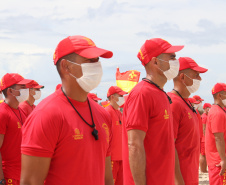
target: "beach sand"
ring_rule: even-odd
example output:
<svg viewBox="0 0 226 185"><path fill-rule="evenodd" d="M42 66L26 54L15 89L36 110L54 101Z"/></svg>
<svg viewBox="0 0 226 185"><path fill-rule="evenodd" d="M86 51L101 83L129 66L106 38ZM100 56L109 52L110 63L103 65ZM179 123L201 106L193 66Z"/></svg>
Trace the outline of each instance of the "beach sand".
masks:
<svg viewBox="0 0 226 185"><path fill-rule="evenodd" d="M208 173L201 173L199 170L199 185L209 185L209 178Z"/></svg>

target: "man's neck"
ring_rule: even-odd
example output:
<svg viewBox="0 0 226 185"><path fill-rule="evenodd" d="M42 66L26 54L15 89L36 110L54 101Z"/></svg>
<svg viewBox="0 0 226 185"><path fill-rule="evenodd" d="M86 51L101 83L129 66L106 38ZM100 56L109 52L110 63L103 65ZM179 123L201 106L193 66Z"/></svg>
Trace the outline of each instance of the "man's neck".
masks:
<svg viewBox="0 0 226 185"><path fill-rule="evenodd" d="M62 88L65 94L72 99L80 102L85 102L87 99L88 92L85 92L78 84L74 84L64 83L62 79Z"/></svg>
<svg viewBox="0 0 226 185"><path fill-rule="evenodd" d="M11 107L15 109L17 109L19 105L19 102L16 100L12 100L8 98L5 98L5 103L9 105Z"/></svg>
<svg viewBox="0 0 226 185"><path fill-rule="evenodd" d="M158 85L162 90L167 81L166 79L162 79L164 78L162 77L158 75L159 76L154 75L150 75L148 74L147 73L146 78L150 80L154 83Z"/></svg>
<svg viewBox="0 0 226 185"><path fill-rule="evenodd" d="M179 95L180 94L183 98L187 99L188 97L189 99L190 94L186 87L181 85L174 85L174 88L176 91L173 90L170 92L176 94L178 97ZM177 90L179 93L178 95L177 91L176 93Z"/></svg>
<svg viewBox="0 0 226 185"><path fill-rule="evenodd" d="M32 106L34 104L35 100L33 97L29 96L28 100L26 100L29 105Z"/></svg>
<svg viewBox="0 0 226 185"><path fill-rule="evenodd" d="M218 105L222 108L224 108L224 105L220 99L216 99L215 101L214 99L214 104Z"/></svg>
<svg viewBox="0 0 226 185"><path fill-rule="evenodd" d="M113 101L110 101L110 105L116 110L118 110L119 107L117 103Z"/></svg>

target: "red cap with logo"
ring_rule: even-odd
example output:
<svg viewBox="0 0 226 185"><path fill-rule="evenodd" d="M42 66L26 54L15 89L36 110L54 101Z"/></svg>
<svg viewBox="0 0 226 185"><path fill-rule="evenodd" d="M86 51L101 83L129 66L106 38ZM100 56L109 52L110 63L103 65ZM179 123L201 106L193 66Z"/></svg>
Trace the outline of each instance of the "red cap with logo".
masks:
<svg viewBox="0 0 226 185"><path fill-rule="evenodd" d="M221 91L226 91L226 84L224 83L217 83L217 85L216 83L212 89L212 94L215 94Z"/></svg>
<svg viewBox="0 0 226 185"><path fill-rule="evenodd" d="M185 46L173 46L168 42L160 38L152 38L154 39L146 40L145 42L140 49L137 55L137 56L142 63L142 65L145 65L150 62L153 57L156 57L163 53L172 53L180 51Z"/></svg>
<svg viewBox="0 0 226 185"><path fill-rule="evenodd" d="M117 86L112 86L108 89L107 96L108 97L112 95L115 94L123 95L128 94L128 93L124 91L120 88Z"/></svg>
<svg viewBox="0 0 226 185"><path fill-rule="evenodd" d="M203 105L203 109L207 108L211 108L211 104L210 103L206 103Z"/></svg>
<svg viewBox="0 0 226 185"><path fill-rule="evenodd" d="M72 53L75 53L83 57L91 59L92 58L102 57L105 58L111 58L113 55L114 54L110 51L96 47L96 46L92 40L86 37L77 35L75 36L70 36L62 40L58 45L56 49L53 58L55 66L57 62L61 57L62 57Z"/></svg>
<svg viewBox="0 0 226 185"><path fill-rule="evenodd" d="M198 95L194 95L193 98L197 101L204 101L204 99L203 99L199 96Z"/></svg>
<svg viewBox="0 0 226 185"><path fill-rule="evenodd" d="M208 69L201 67L192 59L188 57L180 57L179 60L180 66L179 71L187 69L191 69L198 72L203 73L204 73L208 71Z"/></svg>
<svg viewBox="0 0 226 185"><path fill-rule="evenodd" d="M2 77L0 86L1 90L3 90L11 86L16 84L25 85L30 83L34 80L29 79L25 79L20 75L17 73L7 73Z"/></svg>
<svg viewBox="0 0 226 185"><path fill-rule="evenodd" d="M87 96L92 99L98 101L98 100L102 100L100 97L99 99L95 93L88 93L88 95Z"/></svg>

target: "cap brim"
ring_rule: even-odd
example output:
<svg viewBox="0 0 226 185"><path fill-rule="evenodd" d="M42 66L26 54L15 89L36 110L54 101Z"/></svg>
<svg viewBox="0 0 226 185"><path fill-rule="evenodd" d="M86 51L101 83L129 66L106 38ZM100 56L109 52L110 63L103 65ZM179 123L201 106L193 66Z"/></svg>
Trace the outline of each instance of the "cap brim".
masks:
<svg viewBox="0 0 226 185"><path fill-rule="evenodd" d="M113 55L114 54L110 51L96 47L91 47L80 51L76 51L76 55L77 54L83 57L91 59L92 58L102 57L103 58L111 58Z"/></svg>
<svg viewBox="0 0 226 185"><path fill-rule="evenodd" d="M122 95L128 94L128 93L124 91L119 91L121 92L117 92L117 94Z"/></svg>
<svg viewBox="0 0 226 185"><path fill-rule="evenodd" d="M28 79L24 79L16 83L17 84L24 85L28 84L34 80Z"/></svg>
<svg viewBox="0 0 226 185"><path fill-rule="evenodd" d="M37 85L37 86L32 87L38 89L43 89L45 87L41 85Z"/></svg>
<svg viewBox="0 0 226 185"><path fill-rule="evenodd" d="M183 46L171 46L171 47L164 51L163 53L172 53L177 52L183 49L185 47Z"/></svg>
<svg viewBox="0 0 226 185"><path fill-rule="evenodd" d="M100 98L93 98L93 100L103 100Z"/></svg>
<svg viewBox="0 0 226 185"><path fill-rule="evenodd" d="M204 73L208 71L208 69L198 66L196 67L190 68L198 72L203 73Z"/></svg>

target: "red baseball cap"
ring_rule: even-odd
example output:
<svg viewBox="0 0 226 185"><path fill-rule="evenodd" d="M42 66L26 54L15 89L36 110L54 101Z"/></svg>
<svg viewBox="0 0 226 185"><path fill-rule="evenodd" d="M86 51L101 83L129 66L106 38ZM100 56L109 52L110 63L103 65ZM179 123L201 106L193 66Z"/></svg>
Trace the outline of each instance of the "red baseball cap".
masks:
<svg viewBox="0 0 226 185"><path fill-rule="evenodd" d="M199 96L198 95L194 95L193 98L197 101L204 101L204 99L203 99Z"/></svg>
<svg viewBox="0 0 226 185"><path fill-rule="evenodd" d="M216 83L212 89L212 94L215 94L221 91L226 91L226 84L224 83L217 83L217 85Z"/></svg>
<svg viewBox="0 0 226 185"><path fill-rule="evenodd" d="M154 39L146 40L145 42L140 49L137 55L137 56L142 63L142 65L145 65L150 62L153 57L156 57L163 53L172 53L177 52L184 48L184 46L173 46L168 42L167 41L160 38L152 38Z"/></svg>
<svg viewBox="0 0 226 185"><path fill-rule="evenodd" d="M27 85L28 88L34 88L41 89L45 87L42 85L40 85L35 81L34 80L28 84Z"/></svg>
<svg viewBox="0 0 226 185"><path fill-rule="evenodd" d="M11 86L16 84L25 85L33 81L34 80L28 79L24 79L22 76L17 73L7 73L2 77L0 86L1 90L3 90Z"/></svg>
<svg viewBox="0 0 226 185"><path fill-rule="evenodd" d="M204 72L208 71L208 69L198 66L198 64L192 59L188 57L180 57L179 60L180 66L179 71L187 69L191 69L197 71L201 73L206 73Z"/></svg>
<svg viewBox="0 0 226 185"><path fill-rule="evenodd" d="M96 57L111 58L113 55L114 54L110 51L96 47L96 46L92 40L86 37L78 35L74 35L76 36L70 36L60 41L56 49L53 58L55 66L57 62L61 57L62 57L69 54L74 53L86 58L98 58Z"/></svg>
<svg viewBox="0 0 226 185"><path fill-rule="evenodd" d="M112 95L112 94L116 94L116 93L120 95L123 95L128 94L128 93L124 91L120 88L117 86L112 86L108 89L107 96L108 97Z"/></svg>
<svg viewBox="0 0 226 185"><path fill-rule="evenodd" d="M103 100L101 98L97 97L98 96L94 93L88 93L88 95L87 96L92 99L98 101L99 100Z"/></svg>
<svg viewBox="0 0 226 185"><path fill-rule="evenodd" d="M189 98L187 99L191 102L189 103L198 104L199 104L198 100L197 102L195 98Z"/></svg>
<svg viewBox="0 0 226 185"><path fill-rule="evenodd" d="M206 103L203 105L203 109L207 108L211 108L211 104L210 103Z"/></svg>

